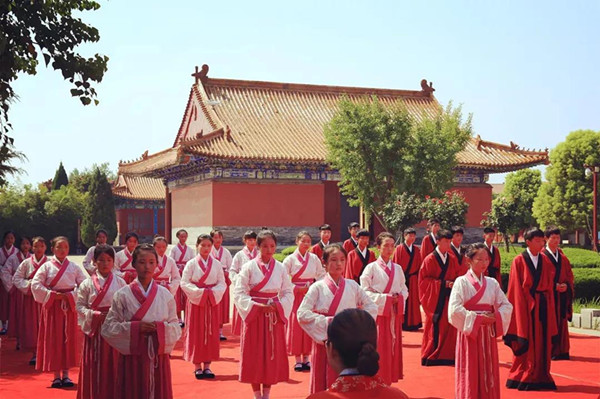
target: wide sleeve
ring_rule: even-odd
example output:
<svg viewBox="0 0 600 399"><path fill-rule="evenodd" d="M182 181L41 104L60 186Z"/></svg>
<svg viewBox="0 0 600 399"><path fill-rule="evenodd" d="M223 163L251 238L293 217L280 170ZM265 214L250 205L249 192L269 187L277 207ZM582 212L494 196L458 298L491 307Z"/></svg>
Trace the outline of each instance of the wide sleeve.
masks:
<svg viewBox="0 0 600 399"><path fill-rule="evenodd" d="M78 317L78 323L84 333L89 334L92 329L92 324L94 316L94 311L90 307L90 296L93 292L92 284L86 281L80 285L77 294L76 305L76 309ZM97 312L98 314L101 312Z"/></svg>
<svg viewBox="0 0 600 399"><path fill-rule="evenodd" d="M428 262L426 257L419 272L419 278L418 276L420 302L424 310L428 314L434 314L440 293L442 281L439 278L439 274L434 269L431 262Z"/></svg>
<svg viewBox="0 0 600 399"><path fill-rule="evenodd" d="M45 266L48 264L43 264L33 278L31 282L31 290L34 297L35 301L42 304L46 304L54 300L56 296L55 292L45 287L45 282L47 278L48 268Z"/></svg>
<svg viewBox="0 0 600 399"><path fill-rule="evenodd" d="M378 309L378 315L387 315L386 311L389 312L392 299L389 295L382 293L378 292L373 288L374 268L372 265L368 265L363 272L360 278L360 285L364 290L371 300L377 305Z"/></svg>
<svg viewBox="0 0 600 399"><path fill-rule="evenodd" d="M217 282L215 286L211 288L211 290L215 303L216 304L220 303L224 295L225 291L227 287L224 274L222 265L217 266Z"/></svg>
<svg viewBox="0 0 600 399"><path fill-rule="evenodd" d="M15 256L11 256L1 268L0 266L0 278L4 287L7 292L11 290L13 286L12 279L12 272L13 268L13 264L16 258Z"/></svg>
<svg viewBox="0 0 600 399"><path fill-rule="evenodd" d="M448 306L448 320L450 324L454 326L457 330L462 332L467 335L471 335L474 329L475 323L478 316L476 312L468 310L464 307L465 300L468 300L465 284L465 280L461 278L456 281L456 282L451 291Z"/></svg>
<svg viewBox="0 0 600 399"><path fill-rule="evenodd" d="M323 343L327 338L327 328L332 317L328 317L324 315L315 312L316 304L317 304L320 292L318 285L310 286L297 311L297 315L298 321L302 329L317 343Z"/></svg>
<svg viewBox="0 0 600 399"><path fill-rule="evenodd" d="M101 333L102 337L114 348L120 353L124 355L131 355L131 330L132 322L126 320L125 315L125 304L126 298L124 297L123 290L119 290L114 296L110 309L102 326Z"/></svg>
<svg viewBox="0 0 600 399"><path fill-rule="evenodd" d="M376 320L378 313L378 306L371 299L367 294L364 289L353 281L355 286L357 302L357 307L366 311Z"/></svg>
<svg viewBox="0 0 600 399"><path fill-rule="evenodd" d="M233 258L229 272L229 277L232 282L232 284L235 284L235 281L241 269L242 264L241 263L241 256L237 254L240 252L238 252Z"/></svg>
<svg viewBox="0 0 600 399"><path fill-rule="evenodd" d="M309 253L309 256L314 257L316 271L315 274L315 280L318 281L322 279L327 274L326 270L318 258L312 254Z"/></svg>
<svg viewBox="0 0 600 399"><path fill-rule="evenodd" d="M512 349L513 353L517 356L521 355L527 351L529 347L529 333L530 311L533 307L533 300L529 294L523 287L523 280L522 278L524 266L523 256L519 255L513 261L510 270L507 295L508 300L513 306L513 313L508 328L505 333L504 338L504 343Z"/></svg>
<svg viewBox="0 0 600 399"><path fill-rule="evenodd" d="M293 305L294 299L294 285L291 281L290 277L283 269L281 273L282 284L281 289L279 295L279 300L283 309L284 314L286 319L289 319Z"/></svg>
<svg viewBox="0 0 600 399"><path fill-rule="evenodd" d="M30 287L31 281L27 279L28 275L28 262L22 262L17 269L13 277L12 281L15 287L21 291L22 293L26 295L30 293Z"/></svg>
<svg viewBox="0 0 600 399"><path fill-rule="evenodd" d="M168 263L170 267L170 274L169 291L170 291L172 295L175 295L180 285L181 281L181 275L174 261L170 260Z"/></svg>
<svg viewBox="0 0 600 399"><path fill-rule="evenodd" d="M95 268L94 264L93 263L93 258L95 247L93 246L88 249L88 250L82 262L82 264L85 269L90 275L94 272Z"/></svg>
<svg viewBox="0 0 600 399"><path fill-rule="evenodd" d="M409 293L406 283L406 278L403 271L402 267L400 265L396 265L399 267L396 270L397 278L399 279L400 285L400 290L399 294L401 295L405 302L405 305L408 297Z"/></svg>
<svg viewBox="0 0 600 399"><path fill-rule="evenodd" d="M194 276L194 272L197 268L196 261L190 259L183 270L183 271L180 283L180 287L186 295L188 300L195 305L199 305L202 299L203 294L205 289L197 287L192 281Z"/></svg>
<svg viewBox="0 0 600 399"><path fill-rule="evenodd" d="M251 296L249 295L250 291L250 279L252 262L249 262L243 266L234 281L234 286L233 293L234 303L242 319L248 322L258 314L257 306L259 305L257 302L253 301Z"/></svg>
<svg viewBox="0 0 600 399"><path fill-rule="evenodd" d="M182 331L178 319L176 309L176 304L172 295L168 295L167 299L167 319L161 322L156 322L159 345L158 354L167 354L171 353L175 345L181 337Z"/></svg>
<svg viewBox="0 0 600 399"><path fill-rule="evenodd" d="M293 257L292 259L293 253L292 255L288 255L283 261L282 263L288 275L292 276L292 271L293 261Z"/></svg>
<svg viewBox="0 0 600 399"><path fill-rule="evenodd" d="M75 263L73 264L76 268L76 274L75 278L77 286L78 286L90 276L85 275L87 274Z"/></svg>
<svg viewBox="0 0 600 399"><path fill-rule="evenodd" d="M496 319L496 328L497 336L501 335L500 334L500 328L504 336L507 333L511 319L513 311L513 305L511 304L499 285L496 280L491 279L487 282L492 281L494 282L495 296L494 306Z"/></svg>

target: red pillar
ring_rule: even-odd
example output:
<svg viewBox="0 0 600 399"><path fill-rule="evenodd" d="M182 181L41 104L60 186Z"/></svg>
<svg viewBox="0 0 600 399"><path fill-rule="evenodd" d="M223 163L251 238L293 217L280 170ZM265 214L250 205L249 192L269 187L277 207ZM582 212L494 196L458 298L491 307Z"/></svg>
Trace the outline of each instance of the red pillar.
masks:
<svg viewBox="0 0 600 399"><path fill-rule="evenodd" d="M165 237L167 242L171 243L172 218L171 205L171 194L167 186L165 184Z"/></svg>

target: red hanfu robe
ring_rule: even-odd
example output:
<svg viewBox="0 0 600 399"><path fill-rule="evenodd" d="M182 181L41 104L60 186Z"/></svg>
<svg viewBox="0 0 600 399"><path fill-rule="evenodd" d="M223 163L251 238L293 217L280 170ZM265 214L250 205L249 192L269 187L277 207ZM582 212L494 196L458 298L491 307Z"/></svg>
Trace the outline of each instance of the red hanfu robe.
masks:
<svg viewBox="0 0 600 399"><path fill-rule="evenodd" d="M378 374L388 386L403 378L402 339L402 326L405 303L408 294L408 290L405 284L405 277L401 267L390 261L386 264L380 256L377 261L369 264L360 278L362 288L378 307L378 314L376 320L378 333L377 350L380 356L380 368ZM394 293L398 295L398 301L395 305L392 302Z"/></svg>
<svg viewBox="0 0 600 399"><path fill-rule="evenodd" d="M324 248L330 243L324 243L320 240L318 243L311 247L310 251L316 255L320 260L323 264L324 263L323 258L323 254Z"/></svg>
<svg viewBox="0 0 600 399"><path fill-rule="evenodd" d="M19 345L20 343L19 339L24 327L23 312L23 293L14 286L13 281L13 277L17 269L22 262L32 254L23 254L20 250L18 252L10 256L2 269L2 281L6 280L6 286L8 289L10 299L9 302L9 322L8 335L11 337L17 337Z"/></svg>
<svg viewBox="0 0 600 399"><path fill-rule="evenodd" d="M234 289L234 302L244 322L241 341L240 381L246 383L271 385L280 382L288 381L289 376L289 367L286 348L285 335L285 328L293 303L293 285L285 268L281 263L271 258L267 266L258 257L243 266L237 277ZM274 303L277 311L270 313L263 313L262 308L256 305Z"/></svg>
<svg viewBox="0 0 600 399"><path fill-rule="evenodd" d="M504 337L505 344L513 350L513 362L506 385L509 388L525 390L557 389L550 372L552 343L557 337L558 332L554 307L554 267L547 258L542 255L538 256L538 264L536 269L529 254L527 250L514 259L511 266L507 296L514 308L513 315L508 331Z"/></svg>
<svg viewBox="0 0 600 399"><path fill-rule="evenodd" d="M195 252L193 248L187 245L182 245L178 243L170 249L169 255L175 262L181 276L186 263L195 257ZM185 310L187 303L187 299L182 289L179 286L175 294L175 298L177 309L177 314L179 315L181 311Z"/></svg>
<svg viewBox="0 0 600 399"><path fill-rule="evenodd" d="M448 309L449 322L458 330L456 353L455 378L455 397L467 399L500 399L499 363L498 358L497 337L501 336L508 328L513 308L495 279L483 276L482 280L478 279L470 269L465 275L457 278L451 292ZM495 315L496 324L485 326L482 322L485 313Z"/></svg>
<svg viewBox="0 0 600 399"><path fill-rule="evenodd" d="M324 342L327 338L327 329L334 316L345 309L354 308L360 308L366 311L376 320L378 310L377 306L360 286L353 280L340 278L338 285L334 282L330 275L326 273L325 277L311 285L297 312L298 320L302 328L313 339L312 350L310 384L310 393L313 393L326 390L337 378L337 374L328 364Z"/></svg>
<svg viewBox="0 0 600 399"><path fill-rule="evenodd" d="M366 256L363 256L358 247L352 251L348 253L348 256L346 262L344 277L347 278L352 279L360 284L360 277L368 264L374 262L376 259L375 255L372 250L367 249L367 253Z"/></svg>
<svg viewBox="0 0 600 399"><path fill-rule="evenodd" d="M406 331L415 331L422 327L419 293L418 276L422 261L420 253L420 247L412 244L412 252L405 243L397 245L393 258L393 262L401 266L403 270L405 278L405 283L408 290L408 296L404 313L404 320L401 328Z"/></svg>
<svg viewBox="0 0 600 399"><path fill-rule="evenodd" d="M487 247L486 243L486 248L488 252L490 258L490 262L486 271L485 270L486 276L488 276L496 279L502 288L501 269L501 259L499 249L492 244L491 249Z"/></svg>
<svg viewBox="0 0 600 399"><path fill-rule="evenodd" d="M456 260L448 254L445 264L436 250L424 259L419 275L419 288L420 300L426 315L421 352L421 364L426 366L443 365L453 365L455 357L456 329L448 323L448 301L451 289L446 287L445 281L455 281L457 268Z"/></svg>
<svg viewBox="0 0 600 399"><path fill-rule="evenodd" d="M457 277L460 276L465 275L470 268L468 262L467 258L463 252L461 247L458 249L451 244L449 254L456 259L456 262L458 266Z"/></svg>
<svg viewBox="0 0 600 399"><path fill-rule="evenodd" d="M31 291L31 281L41 266L48 261L45 254L37 263L34 256L32 256L22 262L17 269L13 277L13 285L23 294L22 311L22 316L18 327L19 343L22 349L29 350L35 350L37 346L39 319L41 305L35 301Z"/></svg>
<svg viewBox="0 0 600 399"><path fill-rule="evenodd" d="M177 318L175 300L168 290L152 281L145 293L137 278L132 283L122 288L114 294L112 304L101 329L102 337L113 347L119 351L120 355L118 360L115 399L168 399L173 398L169 355L182 333ZM156 331L150 334L141 333L141 322L156 322Z"/></svg>
<svg viewBox="0 0 600 399"><path fill-rule="evenodd" d="M367 375L343 375L337 378L331 386L326 391L320 392L311 395L306 399L362 399L366 398L389 399L408 399L407 395L399 389L387 386L381 378L376 375L372 377L368 376Z"/></svg>
<svg viewBox="0 0 600 399"><path fill-rule="evenodd" d="M222 264L209 255L206 262L199 255L188 262L184 269L181 283L181 287L188 299L186 310L186 325L184 331L184 349L183 358L187 361L197 364L218 360L220 353L220 337L219 333L220 311L218 304L222 300L226 287Z"/></svg>
<svg viewBox="0 0 600 399"><path fill-rule="evenodd" d="M31 285L32 294L37 302L42 304L37 345L37 357L36 370L45 372L66 370L79 364L80 343L75 304L76 287L80 285L86 278L79 266L65 258L61 264L54 256L51 260L42 265L33 278ZM63 293L67 296L61 299L57 298L57 293Z"/></svg>
<svg viewBox="0 0 600 399"><path fill-rule="evenodd" d="M555 267L554 290L555 308L558 332L558 341L552 343L552 360L567 360L570 358L569 351L570 346L569 340L568 322L572 320L573 309L572 304L574 297L574 278L571 265L569 260L561 249L558 249L557 260L547 248L542 252ZM567 284L567 291L561 293L556 290L556 284L563 284Z"/></svg>
<svg viewBox="0 0 600 399"><path fill-rule="evenodd" d="M243 265L248 262L256 258L259 253L256 247L251 252L245 245L242 250L237 252L233 258L232 264L230 270L230 278L232 282L232 285L235 285L237 277L240 272ZM244 324L242 319L238 312L237 308L236 306L233 307L232 324L232 335L240 335Z"/></svg>
<svg viewBox="0 0 600 399"><path fill-rule="evenodd" d="M349 238L343 242L343 248L347 251L345 252L349 253L356 248L357 248L358 244L358 242L356 241L351 237Z"/></svg>
<svg viewBox="0 0 600 399"><path fill-rule="evenodd" d="M220 325L226 324L230 322L230 287L232 282L229 276L229 271L233 261L230 251L226 248L222 246L217 251L213 245L211 252L211 256L220 262L222 266L226 285L226 289L222 299L219 303Z"/></svg>
<svg viewBox="0 0 600 399"><path fill-rule="evenodd" d="M428 233L423 239L421 245L421 259L424 260L427 256L428 255L434 251L437 245L437 241L434 236L433 233Z"/></svg>
<svg viewBox="0 0 600 399"><path fill-rule="evenodd" d="M0 284L0 321L4 322L9 319L10 311L10 302L9 291L11 287L6 286L7 282L2 281L2 284ZM3 246L0 249L0 269L3 269L5 264L9 257L16 253L18 251L16 247L12 246L8 249ZM7 327L3 325L3 328Z"/></svg>
<svg viewBox="0 0 600 399"><path fill-rule="evenodd" d="M101 335L100 330L111 304L114 294L126 284L124 280L112 273L105 278L95 272L81 284L78 291L76 306L78 314L78 322L84 334L84 343L77 390L77 398L82 399L111 399L115 397L115 384L117 377L118 353Z"/></svg>
<svg viewBox="0 0 600 399"><path fill-rule="evenodd" d="M320 260L314 253L306 252L303 258L297 249L293 253L284 259L283 263L294 285L294 301L287 328L286 340L287 344L288 355L298 356L311 353L312 340L301 327L298 321L297 315L297 311L306 293L299 290L310 287L310 285L324 276L325 272Z"/></svg>
<svg viewBox="0 0 600 399"><path fill-rule="evenodd" d="M133 259L132 254L126 247L115 255L115 264L114 266L117 271L117 275L125 280L127 284L131 283L137 276L137 273L132 263Z"/></svg>
<svg viewBox="0 0 600 399"><path fill-rule="evenodd" d="M158 263L153 276L154 281L158 284L168 289L174 297L176 296L178 291L181 279L181 276L179 271L174 260L168 256L165 255L161 257L159 255Z"/></svg>

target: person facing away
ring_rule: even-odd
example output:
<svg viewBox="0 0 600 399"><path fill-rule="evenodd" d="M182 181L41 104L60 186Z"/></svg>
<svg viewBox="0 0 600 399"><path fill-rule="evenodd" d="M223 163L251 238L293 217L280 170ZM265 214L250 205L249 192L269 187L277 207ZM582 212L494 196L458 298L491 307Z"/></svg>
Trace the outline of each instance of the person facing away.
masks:
<svg viewBox="0 0 600 399"><path fill-rule="evenodd" d="M407 399L407 395L398 389L387 386L380 377L376 375L379 369L379 355L377 351L377 329L375 321L371 315L364 310L351 308L338 313L333 319L328 328L328 339L326 343L327 358L330 366L334 369L339 376L327 390L310 395L308 399L346 398L350 399L369 398L392 399Z"/></svg>

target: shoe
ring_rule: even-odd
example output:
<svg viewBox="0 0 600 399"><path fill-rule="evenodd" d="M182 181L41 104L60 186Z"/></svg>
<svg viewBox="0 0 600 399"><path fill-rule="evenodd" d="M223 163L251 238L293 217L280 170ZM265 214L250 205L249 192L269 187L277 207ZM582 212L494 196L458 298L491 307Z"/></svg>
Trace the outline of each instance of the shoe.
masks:
<svg viewBox="0 0 600 399"><path fill-rule="evenodd" d="M311 366L310 362L304 362L306 363L302 363L302 370L305 371L309 371L311 370Z"/></svg>
<svg viewBox="0 0 600 399"><path fill-rule="evenodd" d="M60 388L64 385L62 385L62 380L60 378L56 378L52 381L51 388Z"/></svg>
<svg viewBox="0 0 600 399"><path fill-rule="evenodd" d="M226 341L227 339L224 335L220 335L220 341Z"/></svg>
<svg viewBox="0 0 600 399"><path fill-rule="evenodd" d="M0 331L0 335L6 335L7 331L7 330L4 326Z"/></svg>
<svg viewBox="0 0 600 399"><path fill-rule="evenodd" d="M203 372L204 378L209 379L213 379L215 378L215 374L209 369L205 369Z"/></svg>
<svg viewBox="0 0 600 399"><path fill-rule="evenodd" d="M62 379L62 387L73 387L74 385L73 381L68 377L66 377Z"/></svg>
<svg viewBox="0 0 600 399"><path fill-rule="evenodd" d="M36 356L34 356L30 359L29 364L30 365L31 365L35 366L36 364Z"/></svg>
<svg viewBox="0 0 600 399"><path fill-rule="evenodd" d="M184 328L185 327L185 323L182 321L180 321L179 324L181 328Z"/></svg>
<svg viewBox="0 0 600 399"><path fill-rule="evenodd" d="M202 369L196 369L194 375L195 373L195 378L199 380L202 379L206 378L205 377L203 373Z"/></svg>
<svg viewBox="0 0 600 399"><path fill-rule="evenodd" d="M301 363L296 363L294 367L294 371L299 372L303 371L303 364Z"/></svg>

